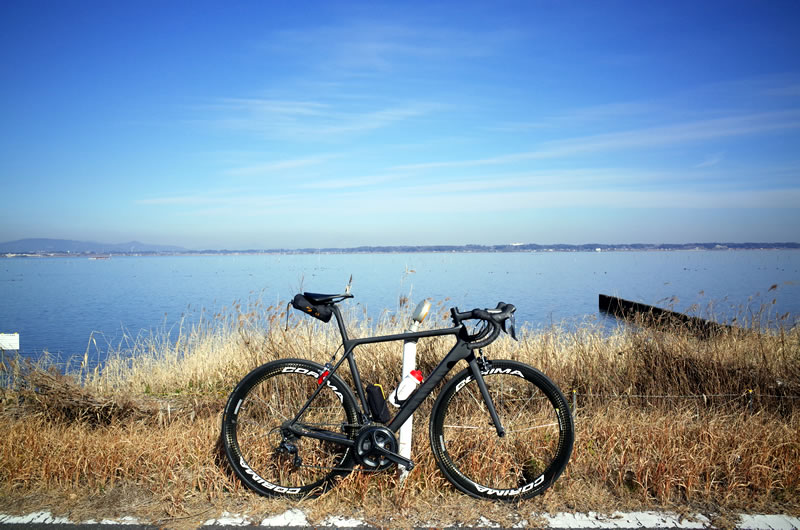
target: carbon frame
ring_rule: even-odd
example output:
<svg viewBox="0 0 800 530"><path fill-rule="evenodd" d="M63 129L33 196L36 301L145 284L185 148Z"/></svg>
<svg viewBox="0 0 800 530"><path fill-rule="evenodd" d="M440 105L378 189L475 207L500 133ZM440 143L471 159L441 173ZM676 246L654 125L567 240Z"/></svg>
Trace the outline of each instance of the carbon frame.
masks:
<svg viewBox="0 0 800 530"><path fill-rule="evenodd" d="M332 307L342 337L344 352L341 358L323 379L316 390L297 414L284 428L299 436L306 436L333 442L352 447L356 441L340 434L329 431L298 429L295 425L330 377L337 371L346 358L361 405L362 416L373 421L354 356L354 349L359 345L450 335L457 335L457 342L428 377L407 399L386 427L396 433L400 428L459 361L464 360L469 364L472 374L478 385L498 433L502 437L505 433L488 392L474 353L467 345L463 338L466 332L463 324L448 328L353 339L349 339L338 307L334 303Z"/></svg>

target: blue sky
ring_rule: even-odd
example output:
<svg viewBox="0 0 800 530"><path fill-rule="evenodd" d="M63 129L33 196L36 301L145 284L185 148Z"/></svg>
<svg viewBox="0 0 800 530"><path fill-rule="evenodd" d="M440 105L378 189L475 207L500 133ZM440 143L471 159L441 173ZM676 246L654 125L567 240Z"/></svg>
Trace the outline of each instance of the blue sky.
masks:
<svg viewBox="0 0 800 530"><path fill-rule="evenodd" d="M603 243L727 241L800 241L800 3L793 1L553 2L271 2L6 0L0 4L0 198L0 242L34 236L114 242L136 240L197 248L345 247L382 244Z"/></svg>

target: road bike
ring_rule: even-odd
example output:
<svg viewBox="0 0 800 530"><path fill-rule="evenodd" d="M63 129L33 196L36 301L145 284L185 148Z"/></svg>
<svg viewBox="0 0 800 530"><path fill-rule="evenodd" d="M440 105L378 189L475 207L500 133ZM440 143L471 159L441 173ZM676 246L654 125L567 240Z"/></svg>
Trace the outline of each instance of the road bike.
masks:
<svg viewBox="0 0 800 530"><path fill-rule="evenodd" d="M238 478L249 488L265 496L279 495L297 498L320 495L351 471L381 471L396 465L409 471L414 467L413 461L399 454L396 433L453 368L463 361L468 365L443 385L430 412L429 429L430 446L441 472L458 490L475 497L510 501L529 498L542 493L561 475L570 457L574 440L574 423L567 401L557 386L539 370L515 360L489 360L482 351L504 331L515 338L513 304L499 303L496 308L460 312L457 307L451 308L452 327L362 338L349 338L338 303L353 296L348 288L343 294L302 293L296 296L290 305L327 323L334 316L341 334L343 353L337 362L336 352L325 366L305 359L281 359L262 365L243 378L231 393L223 413L222 434L227 457ZM455 345L416 389L405 400L390 421L383 423L378 420L381 415L365 392L357 365L355 349L362 345L454 335ZM347 360L355 392L337 372Z"/></svg>

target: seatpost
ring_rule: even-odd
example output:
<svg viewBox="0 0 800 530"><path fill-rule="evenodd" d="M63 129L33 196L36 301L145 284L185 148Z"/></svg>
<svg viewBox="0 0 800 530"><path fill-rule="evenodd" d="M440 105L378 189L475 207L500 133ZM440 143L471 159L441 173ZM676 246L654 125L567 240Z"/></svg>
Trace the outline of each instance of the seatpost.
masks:
<svg viewBox="0 0 800 530"><path fill-rule="evenodd" d="M338 305L332 304L333 313L336 318L337 323L340 333L342 337L343 344L349 340L342 316L340 311Z"/></svg>

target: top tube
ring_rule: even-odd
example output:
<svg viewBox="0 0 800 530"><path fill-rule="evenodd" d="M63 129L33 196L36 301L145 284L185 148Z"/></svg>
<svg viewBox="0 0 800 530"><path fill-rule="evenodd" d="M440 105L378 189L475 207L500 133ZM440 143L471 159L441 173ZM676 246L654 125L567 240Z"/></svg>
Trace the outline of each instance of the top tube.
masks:
<svg viewBox="0 0 800 530"><path fill-rule="evenodd" d="M445 328L412 332L407 332L396 334L349 339L340 310L337 305L333 305L333 310L346 351L358 345L385 342L414 339L429 337L449 335L457 335L463 328L462 324L449 328Z"/></svg>

